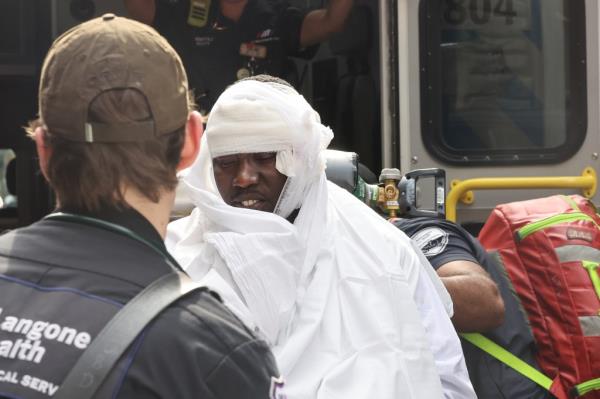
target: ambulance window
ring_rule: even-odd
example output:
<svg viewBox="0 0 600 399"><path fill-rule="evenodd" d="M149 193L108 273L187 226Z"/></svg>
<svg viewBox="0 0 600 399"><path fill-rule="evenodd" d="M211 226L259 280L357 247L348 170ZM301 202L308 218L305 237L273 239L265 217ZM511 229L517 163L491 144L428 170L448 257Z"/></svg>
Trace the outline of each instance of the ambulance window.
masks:
<svg viewBox="0 0 600 399"><path fill-rule="evenodd" d="M422 136L428 151L441 160L453 164L545 163L562 161L573 155L582 144L587 126L585 32L585 15L584 0L422 0L420 4L421 100Z"/></svg>

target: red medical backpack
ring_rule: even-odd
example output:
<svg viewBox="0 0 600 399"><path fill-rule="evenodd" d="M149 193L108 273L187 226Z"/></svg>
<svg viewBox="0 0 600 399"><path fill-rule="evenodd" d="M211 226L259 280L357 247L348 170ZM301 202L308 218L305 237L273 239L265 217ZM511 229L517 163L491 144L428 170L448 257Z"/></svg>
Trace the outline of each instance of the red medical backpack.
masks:
<svg viewBox="0 0 600 399"><path fill-rule="evenodd" d="M536 358L542 372L553 381L549 391L559 398L580 397L587 399L600 399L600 218L593 204L581 196L554 196L545 198L506 204L496 207L485 224L478 238L489 252L498 251L502 263L528 318L537 346Z"/></svg>

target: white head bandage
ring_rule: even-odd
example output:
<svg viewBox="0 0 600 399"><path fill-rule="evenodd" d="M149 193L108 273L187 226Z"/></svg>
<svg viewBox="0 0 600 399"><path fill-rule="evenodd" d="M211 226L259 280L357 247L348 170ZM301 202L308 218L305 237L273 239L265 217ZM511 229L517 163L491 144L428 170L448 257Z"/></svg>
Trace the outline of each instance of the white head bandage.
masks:
<svg viewBox="0 0 600 399"><path fill-rule="evenodd" d="M318 179L325 168L325 160L323 152L333 137L332 131L320 123L320 118L303 97L292 88L279 83L263 82L249 80L236 83L230 87L220 96L211 112L205 134L211 158L240 153L277 152L276 167L278 171L289 177L274 212L281 216L286 217L295 209L301 206L305 191L310 184Z"/></svg>
<svg viewBox="0 0 600 399"><path fill-rule="evenodd" d="M449 296L442 297L426 274L435 273L421 254L417 255L409 238L346 191L325 180L323 151L333 136L304 99L291 89L279 84L243 80L227 89L213 109L201 146L200 155L184 179L197 207L191 216L169 225L171 240L169 246L189 274L224 294L225 302L251 328L257 327L271 345L279 366L291 383L288 395L305 398L319 396L357 398L371 397L396 398L413 391L417 397L443 398L441 382L450 375L445 392L456 392L458 397L475 397L458 389L469 384L459 341L441 304L449 303ZM224 154L277 151L276 168L288 177L274 214L225 204L217 189L211 159ZM292 224L282 218L301 205L300 211ZM439 353L439 364L433 356L432 349ZM439 291L444 286L438 281Z"/></svg>

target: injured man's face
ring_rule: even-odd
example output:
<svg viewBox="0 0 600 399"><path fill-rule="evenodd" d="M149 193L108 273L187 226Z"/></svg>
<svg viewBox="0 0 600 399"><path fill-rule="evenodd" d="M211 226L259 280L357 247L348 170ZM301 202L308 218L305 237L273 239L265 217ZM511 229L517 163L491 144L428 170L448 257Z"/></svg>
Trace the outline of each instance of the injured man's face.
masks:
<svg viewBox="0 0 600 399"><path fill-rule="evenodd" d="M273 212L286 181L288 177L276 170L276 152L259 152L257 153L233 154L213 158L214 175L217 187L224 201L229 205L236 207L245 208L269 212Z"/></svg>

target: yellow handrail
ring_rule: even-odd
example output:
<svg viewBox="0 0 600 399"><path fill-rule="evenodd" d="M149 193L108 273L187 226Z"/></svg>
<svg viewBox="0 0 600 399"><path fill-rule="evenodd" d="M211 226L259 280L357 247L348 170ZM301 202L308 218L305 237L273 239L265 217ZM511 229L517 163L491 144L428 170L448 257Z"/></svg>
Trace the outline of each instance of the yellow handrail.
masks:
<svg viewBox="0 0 600 399"><path fill-rule="evenodd" d="M458 182L450 191L446 199L446 218L456 223L456 209L458 201L471 190L480 189L527 189L550 188L581 188L585 197L590 198L594 196L597 185L597 181L596 174L593 168L587 167L580 176L540 177L518 177L480 178L470 179Z"/></svg>

